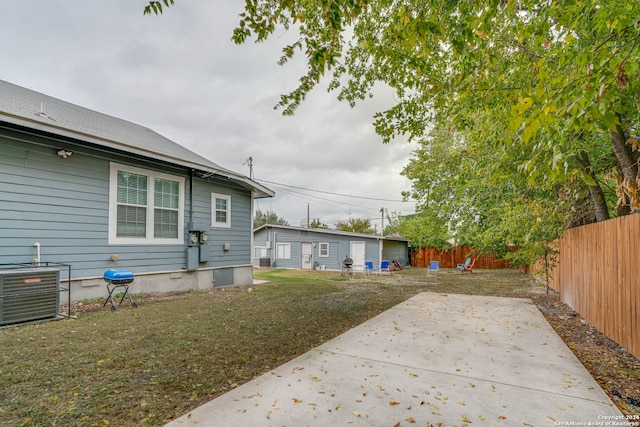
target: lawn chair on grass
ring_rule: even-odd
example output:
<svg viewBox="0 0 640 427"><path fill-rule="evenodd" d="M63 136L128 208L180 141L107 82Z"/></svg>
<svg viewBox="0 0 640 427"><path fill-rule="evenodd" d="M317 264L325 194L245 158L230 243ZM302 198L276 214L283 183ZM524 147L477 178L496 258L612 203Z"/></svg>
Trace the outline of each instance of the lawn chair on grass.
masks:
<svg viewBox="0 0 640 427"><path fill-rule="evenodd" d="M351 278L355 278L357 274L360 274L366 277L368 275L368 271L365 265L355 265L355 263L352 267Z"/></svg>
<svg viewBox="0 0 640 427"><path fill-rule="evenodd" d="M382 260L380 266L380 273L387 272L385 273L390 274L389 261L387 260Z"/></svg>
<svg viewBox="0 0 640 427"><path fill-rule="evenodd" d="M434 277L438 277L437 276L439 269L439 261L430 261L427 272L427 277L430 277L432 273Z"/></svg>
<svg viewBox="0 0 640 427"><path fill-rule="evenodd" d="M366 261L365 264L365 269L367 273L368 274L375 273L375 270L372 261Z"/></svg>
<svg viewBox="0 0 640 427"><path fill-rule="evenodd" d="M470 271L468 272L473 273L472 269L475 263L475 258L467 258L464 264L459 264L457 265L457 269L462 273L466 272L464 271Z"/></svg>

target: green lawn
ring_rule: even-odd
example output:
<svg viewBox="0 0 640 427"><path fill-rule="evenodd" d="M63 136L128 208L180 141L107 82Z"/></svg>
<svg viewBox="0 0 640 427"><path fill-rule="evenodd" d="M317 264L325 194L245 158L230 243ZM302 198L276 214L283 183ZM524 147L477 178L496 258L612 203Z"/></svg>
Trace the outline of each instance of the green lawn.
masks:
<svg viewBox="0 0 640 427"><path fill-rule="evenodd" d="M481 271L472 275L445 270L436 278L427 278L424 269L411 269L391 274L350 280L337 273L268 269L256 271L256 279L271 280L270 284L187 293L163 297L137 295L138 309L125 306L113 312L99 304L93 311L77 313L77 319L25 325L0 329L0 426L122 426L161 425L199 405L277 366L422 291L518 296L524 294L532 284L530 277L515 271Z"/></svg>

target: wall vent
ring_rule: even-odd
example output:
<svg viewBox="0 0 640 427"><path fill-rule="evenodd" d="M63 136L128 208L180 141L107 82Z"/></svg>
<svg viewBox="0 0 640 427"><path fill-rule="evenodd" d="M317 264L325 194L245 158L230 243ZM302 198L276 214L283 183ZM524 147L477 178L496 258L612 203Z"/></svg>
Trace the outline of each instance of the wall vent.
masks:
<svg viewBox="0 0 640 427"><path fill-rule="evenodd" d="M0 270L0 326L56 317L60 310L60 271L56 269L39 267L40 268L21 268Z"/></svg>

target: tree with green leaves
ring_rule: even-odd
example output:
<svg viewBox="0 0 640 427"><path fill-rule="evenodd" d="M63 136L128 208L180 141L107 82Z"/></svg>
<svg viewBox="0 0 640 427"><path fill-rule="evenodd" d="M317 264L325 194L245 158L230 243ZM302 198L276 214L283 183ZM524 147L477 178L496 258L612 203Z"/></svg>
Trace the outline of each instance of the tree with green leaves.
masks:
<svg viewBox="0 0 640 427"><path fill-rule="evenodd" d="M400 237L400 225L403 220L403 216L397 211L390 212L392 213L387 212L386 217L386 222L383 231L383 236L391 236Z"/></svg>
<svg viewBox="0 0 640 427"><path fill-rule="evenodd" d="M335 226L336 230L341 231L358 233L367 234L376 234L376 231L372 228L371 219L350 218L345 221L340 221L336 222Z"/></svg>
<svg viewBox="0 0 640 427"><path fill-rule="evenodd" d="M279 103L285 114L291 114L323 77L330 75L330 88L338 91L338 98L353 103L371 95L376 84L383 83L396 90L397 105L376 115L375 127L385 142L400 133L416 139L423 136L434 113L464 99L474 99L479 110L484 110L493 93L504 92L506 99L503 105L508 109L508 133L498 141L506 151L514 146L544 144L549 147L535 147L523 164L544 163L544 168L562 169L568 143L575 149L581 146L581 140L575 136L586 132L606 135L617 164L619 203L639 208L638 139L633 126L638 121L640 56L638 52L640 3L623 0L577 0L569 3L537 0L467 2L407 0L395 2L382 1L330 0L315 2L262 0L247 2L233 37L234 42L243 43L253 37L260 42L280 28L297 31L300 37L296 42L283 48L282 65L299 51L306 57L308 69L296 89L282 97ZM535 148L543 148L554 155L535 158ZM454 109L447 112L456 118Z"/></svg>
<svg viewBox="0 0 640 427"><path fill-rule="evenodd" d="M315 218L310 222L309 227L315 229L329 229L329 226L326 224L321 222L318 218Z"/></svg>
<svg viewBox="0 0 640 427"><path fill-rule="evenodd" d="M253 228L256 229L266 224L275 225L290 225L287 220L278 216L274 211L270 210L263 212L258 209L255 213L253 223Z"/></svg>
<svg viewBox="0 0 640 427"><path fill-rule="evenodd" d="M530 265L539 257L549 260L548 271L553 267L554 242L573 221L580 221L583 216L593 217L593 205L583 207L585 187L581 180L568 181L559 177L555 179L549 174L530 174L521 172L519 156L513 152L503 158L495 155L491 135L504 131L499 121L491 121L484 117L490 123L480 127L475 121L478 117L470 112L465 123L453 123L443 116L441 121L434 122L434 127L426 138L419 142L420 147L402 173L413 182L412 190L404 195L418 200L418 218L427 224L423 231L416 227L418 236L409 238L420 245L442 247L449 237L455 238L456 244L473 246L477 252L499 255L515 265ZM439 243L428 238L442 235Z"/></svg>
<svg viewBox="0 0 640 427"><path fill-rule="evenodd" d="M400 236L409 240L412 247L435 247L441 249L447 249L452 246L449 241L450 235L447 223L441 220L434 211L424 211L419 214L404 217L399 225L399 232Z"/></svg>

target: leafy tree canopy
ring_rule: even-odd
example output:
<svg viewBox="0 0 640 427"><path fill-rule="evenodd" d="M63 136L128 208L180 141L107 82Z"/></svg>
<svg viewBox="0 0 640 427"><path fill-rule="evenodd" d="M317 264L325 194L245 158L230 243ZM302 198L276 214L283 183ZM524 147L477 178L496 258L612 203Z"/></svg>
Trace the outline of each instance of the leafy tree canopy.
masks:
<svg viewBox="0 0 640 427"><path fill-rule="evenodd" d="M288 221L283 218L279 217L274 211L270 210L263 212L259 210L256 210L253 222L253 228L255 229L260 227L265 224L278 225L289 225Z"/></svg>
<svg viewBox="0 0 640 427"><path fill-rule="evenodd" d="M403 237L410 240L410 245L414 247L435 247L443 249L451 247L449 240L449 235L446 222L442 221L432 210L418 215L413 215L403 218L399 225L399 234Z"/></svg>
<svg viewBox="0 0 640 427"><path fill-rule="evenodd" d="M375 230L372 227L371 221L368 219L350 218L345 221L340 221L336 222L335 226L336 230L350 232L366 234L376 234Z"/></svg>
<svg viewBox="0 0 640 427"><path fill-rule="evenodd" d="M309 226L310 228L319 229L329 229L329 227L328 225L321 222L318 218L314 218L310 223Z"/></svg>
<svg viewBox="0 0 640 427"><path fill-rule="evenodd" d="M279 104L285 114L291 114L323 77L330 78L330 89L338 91L338 98L353 103L370 96L376 84L383 83L395 89L398 105L375 115L376 131L387 141L401 133L413 138L423 137L435 112L446 111L452 120L464 120L466 111L456 111L456 102L473 99L479 112L492 110L496 92L502 92L501 101L509 114L503 116L507 131L494 141L505 152L527 146L531 155L520 162L527 172L532 172L537 164L562 174L566 155L582 145L576 135L586 131L609 133L611 146L619 164L618 196L620 203L640 208L638 162L639 139L632 131L640 106L640 58L639 51L640 3L623 0L577 0L570 2L531 0L517 0L472 2L407 0L392 2L381 0L326 0L317 2L261 0L248 0L233 36L235 43L243 43L251 38L262 41L281 28L297 31L301 37L294 43L283 47L282 65L299 51L306 57L308 69L295 90L281 97Z"/></svg>
<svg viewBox="0 0 640 427"><path fill-rule="evenodd" d="M400 214L399 212L394 211L386 214L387 222L384 227L383 234L385 236L390 236L401 237L400 230L400 225L404 218Z"/></svg>

